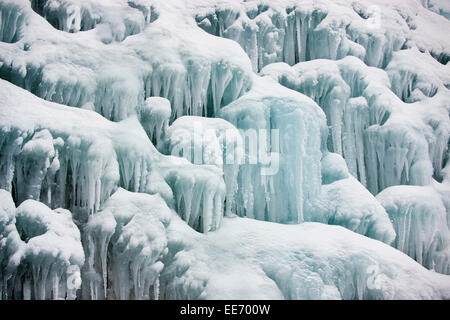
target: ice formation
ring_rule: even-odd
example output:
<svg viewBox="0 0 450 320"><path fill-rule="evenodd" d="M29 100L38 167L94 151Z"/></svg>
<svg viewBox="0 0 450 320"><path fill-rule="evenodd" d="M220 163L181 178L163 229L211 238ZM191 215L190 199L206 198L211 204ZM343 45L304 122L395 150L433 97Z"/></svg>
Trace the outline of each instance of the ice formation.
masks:
<svg viewBox="0 0 450 320"><path fill-rule="evenodd" d="M450 246L450 235L448 213L438 193L432 187L406 186L397 186L386 189L376 197L389 214L397 233L393 246L402 251L426 267L440 273L449 274Z"/></svg>
<svg viewBox="0 0 450 320"><path fill-rule="evenodd" d="M350 175L346 166L344 159L337 154L329 153L322 160L322 186L320 195L310 203L305 211L305 220L343 226L348 229L366 236L375 239L391 244L395 238L395 232L390 220L386 212L380 204L354 177Z"/></svg>
<svg viewBox="0 0 450 320"><path fill-rule="evenodd" d="M238 179L239 168L243 161L243 145L242 138L239 132L233 125L222 119L214 119L190 116L186 116L177 119L167 130L163 149L165 153L184 158L195 164L204 164L216 166L222 171L223 176L226 187L226 213L230 215L232 208L235 212L235 204L234 199L238 186Z"/></svg>
<svg viewBox="0 0 450 320"><path fill-rule="evenodd" d="M279 1L272 3L253 1L242 3L235 1L218 1L215 5L203 4L203 8L195 17L200 27L211 34L232 39L240 43L250 58L255 71L258 71L270 63L283 62L293 65L299 62L322 58L336 60L349 55L358 57L368 65L378 67L385 67L389 62L393 53L405 47L417 47L421 49L431 48L435 55L444 59L449 56L448 47L442 47L438 37L429 37L426 41L423 36L427 31L440 31L436 25L421 23L430 13L417 3L407 2L390 4L382 1L348 1L346 5L341 5L343 1L335 2L311 0L298 2L290 1ZM425 6L448 16L448 5L443 1L436 6L436 1L423 1Z"/></svg>
<svg viewBox="0 0 450 320"><path fill-rule="evenodd" d="M351 174L356 177L374 194L390 186L401 184L426 185L430 183L434 171L435 177L440 177L450 132L450 122L448 117L442 117L448 107L448 90L445 85L449 82L440 69L438 74L428 71L427 75L438 79L436 91L432 98L434 109L428 109L424 106L429 103L429 99L421 99L413 105L405 104L390 89L390 81L405 77L405 67L394 62L388 66L390 77L382 70L368 67L361 61L353 57L348 57L338 61L317 60L300 63L292 67L282 63L272 64L263 69L261 73L273 77L283 85L309 96L315 100L325 112L330 130L328 141L328 149L341 155L345 158ZM413 62L404 63L417 52L413 50L402 53L406 58L401 62L411 67ZM436 69L437 62L430 57L432 61L426 60ZM408 112L412 115L405 120L404 112ZM400 85L403 81L395 81L395 86ZM433 81L427 81L427 85L432 85ZM412 75L416 78L419 70Z"/></svg>
<svg viewBox="0 0 450 320"><path fill-rule="evenodd" d="M152 142L154 146L158 147L162 142L165 137L169 122L171 114L171 108L170 103L167 99L158 97L150 97L146 99L145 103L139 110L139 119L149 138Z"/></svg>
<svg viewBox="0 0 450 320"><path fill-rule="evenodd" d="M60 209L51 210L45 205L34 200L28 200L24 202L16 209L10 193L4 190L0 190L1 209L0 230L0 246L1 268L0 273L2 280L0 292L2 299L74 299L81 284L80 269L84 261L84 254L80 239L80 232L72 220L72 215L68 210Z"/></svg>
<svg viewBox="0 0 450 320"><path fill-rule="evenodd" d="M444 32L450 28L448 1L432 0L383 1L266 0L172 0L0 0L0 299L440 299L450 299L450 115L450 39Z"/></svg>
<svg viewBox="0 0 450 320"><path fill-rule="evenodd" d="M167 252L167 238L165 229L168 225L172 214L162 198L158 195L131 193L123 189L118 189L108 200L100 212L90 218L84 229L86 240L85 244L87 252L83 283L83 298L98 299L110 298L115 299L159 299L159 274L164 266L161 260Z"/></svg>
<svg viewBox="0 0 450 320"><path fill-rule="evenodd" d="M185 214L192 227L207 231L216 228L220 223L225 195L225 186L221 171L215 166L203 166L191 164L186 160L161 155L151 143L136 116L118 123L108 121L94 112L60 105L42 100L23 90L1 80L0 99L2 107L0 111L1 135L1 155L0 160L1 178L6 190L12 192L17 202L29 199L39 200L49 204L51 208L63 207L72 210L77 220L87 221L88 217L99 210L101 206L119 186L131 191L154 193L160 193L171 206L176 206L179 212L183 201ZM43 133L35 126L48 128ZM24 173L24 184L18 183ZM20 115L15 115L17 110L21 110Z"/></svg>
<svg viewBox="0 0 450 320"><path fill-rule="evenodd" d="M267 77L256 80L251 91L242 97L221 110L220 116L233 124L243 132L243 139L245 154L244 162L240 167L238 178L238 192L235 200L239 204L236 213L241 216L276 222L288 222L299 223L303 221L304 206L319 193L321 180L320 171L321 148L323 144L322 137L326 135L325 118L319 107L310 99L278 85L271 79ZM278 197L279 193L283 193L283 197Z"/></svg>
<svg viewBox="0 0 450 320"><path fill-rule="evenodd" d="M214 115L220 107L232 101L247 91L250 85L251 68L250 61L238 44L231 41L210 36L197 27L194 21L179 20L180 24L173 24L174 13L167 10L147 27L142 26L139 33L122 41L128 31L115 29L125 29L126 21L121 24L117 21L144 19L144 9L136 9L141 1L116 0L107 6L101 1L84 2L71 0L36 1L37 5L44 3L44 15L54 16L51 12L71 8L88 7L97 8L89 15L99 15L99 19L106 21L90 31L73 34L63 32L55 33L55 28L33 11L28 0L4 0L0 4L3 15L0 34L6 41L0 42L0 77L20 86L45 99L71 106L94 110L110 120L119 121L135 113L137 108L144 103L144 99L150 96L162 96L172 101L173 119L182 115ZM205 42L210 44L208 50L197 51ZM76 9L84 12L89 9ZM158 3L164 7L169 4ZM15 42L11 46L7 42Z"/></svg>
<svg viewBox="0 0 450 320"><path fill-rule="evenodd" d="M255 299L446 299L450 293L448 276L429 271L401 252L381 242L359 235L341 227L309 222L298 225L286 225L257 221L250 218L224 218L223 226L216 232L206 235L194 234L177 218L173 219L169 229L169 266L163 270L160 277L162 286L161 297L173 299ZM180 250L183 245L189 249Z"/></svg>

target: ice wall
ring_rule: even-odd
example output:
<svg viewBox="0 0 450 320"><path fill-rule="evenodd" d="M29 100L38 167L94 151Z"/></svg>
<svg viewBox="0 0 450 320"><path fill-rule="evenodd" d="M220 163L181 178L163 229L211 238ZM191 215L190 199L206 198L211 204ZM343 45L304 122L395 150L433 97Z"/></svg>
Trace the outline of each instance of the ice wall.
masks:
<svg viewBox="0 0 450 320"><path fill-rule="evenodd" d="M412 259L437 272L448 273L449 184L449 38L441 35L450 22L432 11L445 15L445 6L437 1L403 1L303 0L294 6L292 0L267 1L101 0L0 0L0 190L0 241L0 297L7 299L205 299L209 298L280 299L450 299L448 276L428 271ZM376 199L363 186L375 194L386 188ZM389 187L402 183L416 186Z"/></svg>
<svg viewBox="0 0 450 320"><path fill-rule="evenodd" d="M101 1L53 0L32 0L31 3L33 10L45 18L56 29L72 33L94 29L98 26L104 33L109 32L114 40L119 41L123 41L126 37L140 33L144 29L146 25L154 21L158 18L158 14L152 5L147 1L133 0L135 1L113 0L106 4Z"/></svg>
<svg viewBox="0 0 450 320"><path fill-rule="evenodd" d="M0 20L0 41L8 43L14 43L20 40L23 36L23 32L24 24L26 20L26 14L19 4L11 2L7 3L0 3L0 13L1 11Z"/></svg>
<svg viewBox="0 0 450 320"><path fill-rule="evenodd" d="M165 181L173 191L174 197L175 209L180 216L186 223L197 231L206 233L210 231L214 231L220 227L224 211L224 203L226 195L226 186L223 179L222 171L215 166L182 164L176 166L166 167L163 165L159 167L163 171Z"/></svg>
<svg viewBox="0 0 450 320"><path fill-rule="evenodd" d="M443 16L448 19L450 19L450 5L447 1L439 0L421 0L422 5L426 8Z"/></svg>
<svg viewBox="0 0 450 320"><path fill-rule="evenodd" d="M405 33L402 22L389 15L383 25L373 25L378 22L380 12L372 10L369 4L355 3L351 6L346 7L323 1L305 1L300 4L285 2L268 3L261 1L256 1L237 5L228 4L219 4L215 7L211 6L205 9L196 15L196 21L200 27L211 34L232 39L240 43L251 59L253 68L256 72L272 62L284 62L293 65L299 62L322 58L335 60L350 55L360 58L372 66L383 67L387 65L393 52L399 50L405 41Z"/></svg>
<svg viewBox="0 0 450 320"><path fill-rule="evenodd" d="M434 56L445 64L449 57L448 42L443 46L439 36L440 30L438 23L430 23L430 20L437 20L436 15L420 6L416 1L405 1L391 4L384 1L366 1L362 2L348 1L337 2L321 1L303 1L299 4L283 0L270 3L265 1L235 2L220 2L212 3L202 0L193 10L198 26L212 34L237 41L250 57L254 71L258 71L268 64L276 62L285 62L291 65L304 61L323 58L335 60L350 56L358 57L370 66L385 68L390 61L394 52L406 48L418 48L424 51L432 52ZM447 5L433 3L429 7L445 16ZM441 25L447 23L439 21Z"/></svg>
<svg viewBox="0 0 450 320"><path fill-rule="evenodd" d="M153 145L159 148L165 137L166 132L168 128L171 114L171 107L170 103L167 99L158 97L150 97L146 99L144 104L139 108L138 113L139 120L147 134Z"/></svg>
<svg viewBox="0 0 450 320"><path fill-rule="evenodd" d="M391 90L405 102L412 103L426 99L428 97L433 97L440 91L444 91L450 83L449 66L444 66L434 59L431 55L421 52L416 49L409 49L400 51L395 53L392 60L386 69L391 81Z"/></svg>

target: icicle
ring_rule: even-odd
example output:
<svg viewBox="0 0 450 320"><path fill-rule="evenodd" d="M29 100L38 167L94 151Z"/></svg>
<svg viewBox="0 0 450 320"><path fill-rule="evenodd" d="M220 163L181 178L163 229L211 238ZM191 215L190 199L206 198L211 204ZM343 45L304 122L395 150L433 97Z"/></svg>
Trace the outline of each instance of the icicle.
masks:
<svg viewBox="0 0 450 320"><path fill-rule="evenodd" d="M396 186L385 189L377 195L377 199L384 207L388 213L392 221L397 233L397 237L392 245L407 254L425 267L441 273L450 274L450 232L447 222L447 212L439 194L429 186L425 187L415 186Z"/></svg>
<svg viewBox="0 0 450 320"><path fill-rule="evenodd" d="M156 147L158 147L162 141L167 130L170 117L172 112L171 108L170 103L167 99L163 98L155 97L151 97L146 99L145 103L140 109L140 121L146 131L149 138Z"/></svg>

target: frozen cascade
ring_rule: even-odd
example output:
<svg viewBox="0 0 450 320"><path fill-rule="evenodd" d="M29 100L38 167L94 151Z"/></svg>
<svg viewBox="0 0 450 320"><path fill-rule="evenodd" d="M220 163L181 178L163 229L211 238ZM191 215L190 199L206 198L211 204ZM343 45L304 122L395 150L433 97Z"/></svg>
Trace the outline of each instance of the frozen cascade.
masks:
<svg viewBox="0 0 450 320"><path fill-rule="evenodd" d="M68 32L76 32L90 30L100 21L100 16L94 16L89 10L89 6L81 7L74 1L52 1L32 0L31 5L34 10L42 16L57 29Z"/></svg>
<svg viewBox="0 0 450 320"><path fill-rule="evenodd" d="M405 186L396 186L384 190L377 196L377 200L381 203L388 213L397 233L397 237L392 245L396 248L405 253L427 268L434 270L439 273L450 274L450 231L448 221L448 213L439 195L432 187Z"/></svg>
<svg viewBox="0 0 450 320"><path fill-rule="evenodd" d="M404 101L410 103L426 99L428 97L433 97L439 91L447 91L450 84L450 65L444 66L437 61L429 54L420 52L416 49L411 49L399 51L395 53L392 60L386 69L391 81L391 90Z"/></svg>
<svg viewBox="0 0 450 320"><path fill-rule="evenodd" d="M424 121L433 132L425 135L428 143L430 157L433 163L434 174L434 178L440 181L442 180L442 170L445 164L445 158L449 143L450 135L450 120L443 117L441 115L449 112L448 100L450 96L450 65L443 66L428 54L419 52L418 50L412 49L397 52L386 70L390 78L391 82L392 91L404 101L408 103L410 108L416 107L424 116Z"/></svg>
<svg viewBox="0 0 450 320"><path fill-rule="evenodd" d="M407 184L420 186L430 184L432 180L433 170L432 164L428 155L428 144L425 138L419 130L411 130L411 128L404 125L395 124L395 125L388 124L383 126L374 126L367 129L366 134L366 145L373 146L366 149L366 163L368 179L367 187L373 194L390 186Z"/></svg>
<svg viewBox="0 0 450 320"><path fill-rule="evenodd" d="M449 262L450 195L449 38L441 34L450 27L444 0L407 0L387 2L383 0L307 0L249 1L171 0L0 0L0 190L0 299L436 299L450 299Z"/></svg>
<svg viewBox="0 0 450 320"><path fill-rule="evenodd" d="M291 90L282 87L268 77L254 79L254 87L250 92L221 110L220 116L234 125L242 131L245 151L244 162L240 167L238 177L238 192L236 196L237 209L237 215L263 220L277 222L302 222L305 203L318 195L320 188L320 165L322 140L327 138L324 114L312 100ZM275 196L284 193L284 197Z"/></svg>
<svg viewBox="0 0 450 320"><path fill-rule="evenodd" d="M169 223L172 214L162 198L158 195L131 193L123 189L118 189L104 205L99 213L91 217L84 230L87 241L85 242L86 262L83 272L83 297L93 299L134 299L138 300L147 299L159 299L159 275L164 266L161 261L167 250L166 228Z"/></svg>
<svg viewBox="0 0 450 320"><path fill-rule="evenodd" d="M206 233L210 231L214 231L220 227L224 212L224 203L226 195L226 188L222 174L222 170L212 165L181 165L166 168L161 167L164 173L164 179L173 191L175 206L177 212L184 221L195 230Z"/></svg>
<svg viewBox="0 0 450 320"><path fill-rule="evenodd" d="M240 166L243 161L243 144L241 134L233 125L222 119L215 119L189 116L185 116L177 119L169 128L164 142L164 152L171 155L185 158L195 164L204 164L217 166L222 171L224 180L226 187L226 213L230 214L232 210L235 211L235 207L234 198L238 188L237 183L237 178Z"/></svg>
<svg viewBox="0 0 450 320"><path fill-rule="evenodd" d="M338 154L328 153L322 159L322 186L320 195L310 203L305 211L305 221L319 222L327 224L340 225L348 229L366 236L375 239L391 244L395 238L395 232L393 227L386 212L373 195L364 188L354 177L349 174L345 161ZM352 189L352 193L347 191Z"/></svg>
<svg viewBox="0 0 450 320"><path fill-rule="evenodd" d="M43 204L33 200L28 200L24 202L16 209L10 194L4 190L0 190L0 197L2 206L0 212L0 246L1 268L0 272L2 279L0 294L2 299L75 299L77 290L81 286L80 269L84 262L84 255L81 243L79 230L73 222L71 213L64 209L57 209L53 211Z"/></svg>
<svg viewBox="0 0 450 320"><path fill-rule="evenodd" d="M442 0L421 0L422 5L426 8L443 16L448 19L450 19L450 5L448 1Z"/></svg>
<svg viewBox="0 0 450 320"><path fill-rule="evenodd" d="M28 198L38 200L53 208L62 207L67 207L74 211L75 216L81 214L78 218L83 219L84 212L91 213L99 209L100 203L109 196L118 181L118 170L117 165L110 156L113 152L112 147L109 151L106 144L98 144L75 137L62 134L55 140L47 129L29 134L25 131L21 133L20 129L13 128L9 131L2 130L0 140L2 153L1 159L2 175L5 189L13 193L15 200L19 204ZM98 152L99 146L103 152Z"/></svg>

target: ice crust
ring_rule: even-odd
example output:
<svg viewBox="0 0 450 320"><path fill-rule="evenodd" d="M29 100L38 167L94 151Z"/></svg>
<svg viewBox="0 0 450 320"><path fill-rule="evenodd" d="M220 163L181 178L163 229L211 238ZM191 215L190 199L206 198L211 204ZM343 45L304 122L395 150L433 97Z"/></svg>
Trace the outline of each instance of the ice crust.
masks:
<svg viewBox="0 0 450 320"><path fill-rule="evenodd" d="M172 0L0 0L0 299L450 299L450 149L450 39L445 33L450 27L448 2L437 0L368 1L280 0L273 2L262 0Z"/></svg>

